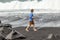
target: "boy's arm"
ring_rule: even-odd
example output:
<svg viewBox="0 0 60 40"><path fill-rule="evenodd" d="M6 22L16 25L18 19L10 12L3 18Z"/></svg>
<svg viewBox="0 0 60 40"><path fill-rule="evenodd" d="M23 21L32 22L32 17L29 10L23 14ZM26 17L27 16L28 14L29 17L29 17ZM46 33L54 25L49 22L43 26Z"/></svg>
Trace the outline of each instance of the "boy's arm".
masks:
<svg viewBox="0 0 60 40"><path fill-rule="evenodd" d="M32 13L32 18L34 18L33 15Z"/></svg>
<svg viewBox="0 0 60 40"><path fill-rule="evenodd" d="M33 14L32 13L32 18L35 19Z"/></svg>

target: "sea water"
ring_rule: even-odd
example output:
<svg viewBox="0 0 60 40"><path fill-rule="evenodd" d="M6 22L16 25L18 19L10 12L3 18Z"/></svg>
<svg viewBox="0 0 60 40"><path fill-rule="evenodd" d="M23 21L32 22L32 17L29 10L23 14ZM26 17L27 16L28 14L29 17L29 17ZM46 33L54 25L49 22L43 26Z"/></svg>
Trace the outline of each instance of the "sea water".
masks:
<svg viewBox="0 0 60 40"><path fill-rule="evenodd" d="M7 23L12 25L12 28L19 27L26 27L28 25L29 19L29 13L23 13L25 12L20 13L20 12L15 11L13 12L0 12L0 21L1 19L2 23L6 23L7 25ZM35 27L40 27L38 28L45 27L60 27L60 13L34 13L34 17Z"/></svg>

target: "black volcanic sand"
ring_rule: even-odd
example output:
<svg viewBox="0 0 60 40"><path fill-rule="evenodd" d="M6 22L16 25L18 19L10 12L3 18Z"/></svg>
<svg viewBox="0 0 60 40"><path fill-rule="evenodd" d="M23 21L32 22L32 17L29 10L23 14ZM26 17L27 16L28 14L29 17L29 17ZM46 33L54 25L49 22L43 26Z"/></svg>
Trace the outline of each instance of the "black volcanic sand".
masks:
<svg viewBox="0 0 60 40"><path fill-rule="evenodd" d="M25 27L16 27L18 28L13 28L15 29L21 33L26 36L26 39L14 39L17 40L44 40L49 36L47 35L52 34L57 35L55 34L60 35L60 27L47 27L39 29L38 30L37 32L34 32L31 27L29 32L25 31ZM58 39L56 40L60 40L60 38Z"/></svg>

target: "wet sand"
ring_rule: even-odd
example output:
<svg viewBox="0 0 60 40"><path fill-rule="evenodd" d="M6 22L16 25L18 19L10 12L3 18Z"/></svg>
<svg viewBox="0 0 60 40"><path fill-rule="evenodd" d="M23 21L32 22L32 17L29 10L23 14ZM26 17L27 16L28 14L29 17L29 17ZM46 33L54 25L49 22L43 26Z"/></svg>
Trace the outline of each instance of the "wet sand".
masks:
<svg viewBox="0 0 60 40"><path fill-rule="evenodd" d="M46 38L47 38L49 34L60 35L60 27L45 27L37 30L39 31L35 32L32 30L32 29L31 27L29 32L25 31L25 27L16 27L18 28L13 28L15 29L21 33L26 36L26 39L14 39L17 40L46 40ZM60 40L60 38L56 39L55 40ZM53 40L55 39L51 39Z"/></svg>

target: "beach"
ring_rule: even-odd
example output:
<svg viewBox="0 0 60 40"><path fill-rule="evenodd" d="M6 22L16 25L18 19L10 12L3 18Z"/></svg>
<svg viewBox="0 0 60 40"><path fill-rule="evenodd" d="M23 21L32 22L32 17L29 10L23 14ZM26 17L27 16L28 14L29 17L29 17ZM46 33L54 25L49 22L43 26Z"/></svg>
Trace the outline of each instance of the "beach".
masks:
<svg viewBox="0 0 60 40"><path fill-rule="evenodd" d="M26 38L24 39L14 39L17 40L60 40L59 36L60 38L60 27L46 27L42 28L35 32L32 30L32 27L29 32L25 31L25 27L16 27L18 28L13 28L15 29L19 32L26 36ZM54 38L54 37L50 39L47 39L49 35L50 34L54 34L54 36L58 35L58 37Z"/></svg>

